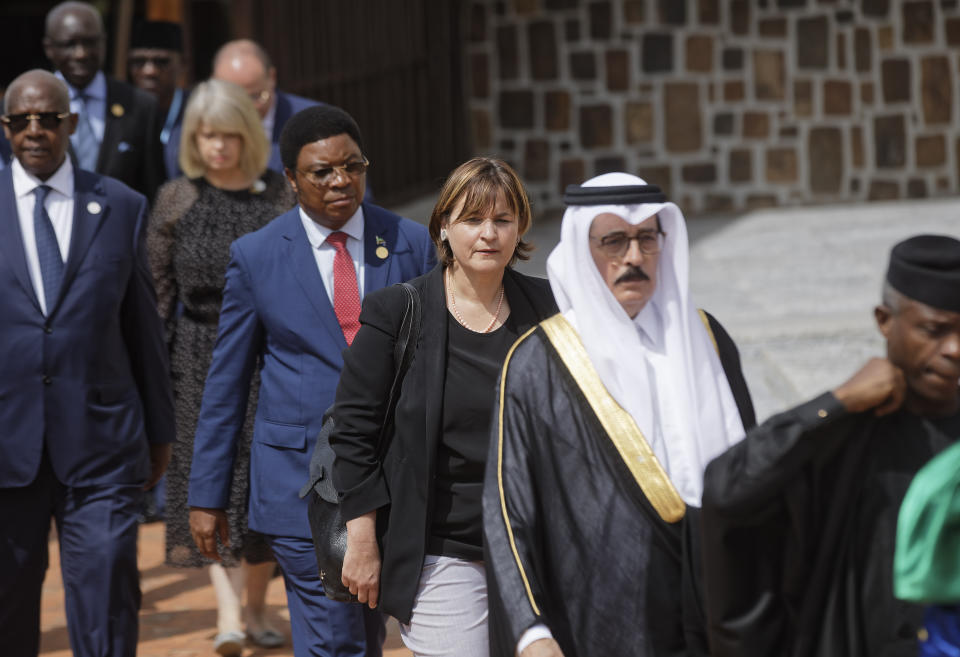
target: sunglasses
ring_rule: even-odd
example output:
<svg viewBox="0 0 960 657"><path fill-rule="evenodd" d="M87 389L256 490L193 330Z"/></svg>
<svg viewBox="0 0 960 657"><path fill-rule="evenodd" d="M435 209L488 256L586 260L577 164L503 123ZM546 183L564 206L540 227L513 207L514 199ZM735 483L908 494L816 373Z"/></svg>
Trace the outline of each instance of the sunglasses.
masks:
<svg viewBox="0 0 960 657"><path fill-rule="evenodd" d="M164 55L157 56L134 56L129 59L130 66L137 69L141 69L147 66L147 64L151 64L156 68L161 69L165 69L171 66L172 62L172 57Z"/></svg>
<svg viewBox="0 0 960 657"><path fill-rule="evenodd" d="M26 129L31 121L36 120L42 129L47 130L56 130L64 119L70 116L70 112L43 112L39 113L30 113L0 116L0 121L9 128L12 132L17 133Z"/></svg>

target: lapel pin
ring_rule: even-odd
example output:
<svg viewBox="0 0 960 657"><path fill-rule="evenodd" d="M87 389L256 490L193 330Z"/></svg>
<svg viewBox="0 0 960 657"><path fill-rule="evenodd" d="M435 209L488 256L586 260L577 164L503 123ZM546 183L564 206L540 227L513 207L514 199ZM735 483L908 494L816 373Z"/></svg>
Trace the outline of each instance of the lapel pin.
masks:
<svg viewBox="0 0 960 657"><path fill-rule="evenodd" d="M378 258L385 259L389 256L389 252L385 245L386 241L380 236L375 236L375 242L377 246L375 253Z"/></svg>
<svg viewBox="0 0 960 657"><path fill-rule="evenodd" d="M97 201L92 201L87 204L86 208L88 213L95 215L101 213L102 207Z"/></svg>
<svg viewBox="0 0 960 657"><path fill-rule="evenodd" d="M123 116L125 112L124 108L120 103L116 103L111 106L111 112L114 116L118 118Z"/></svg>

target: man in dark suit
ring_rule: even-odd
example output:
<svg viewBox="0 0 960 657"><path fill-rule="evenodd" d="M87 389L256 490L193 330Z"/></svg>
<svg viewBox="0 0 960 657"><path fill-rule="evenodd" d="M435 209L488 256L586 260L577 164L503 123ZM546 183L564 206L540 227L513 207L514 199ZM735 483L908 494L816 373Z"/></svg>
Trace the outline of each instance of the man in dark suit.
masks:
<svg viewBox="0 0 960 657"><path fill-rule="evenodd" d="M145 249L147 200L118 181L76 168L65 153L78 116L70 113L68 88L49 72L37 70L20 75L8 89L2 121L15 158L0 175L0 412L0 652L11 657L34 657L38 650L41 588L47 564L47 545L51 516L57 524L71 649L77 657L133 656L136 651L140 597L137 566L137 519L142 490L157 482L168 462L174 434L172 398L165 345Z"/></svg>
<svg viewBox="0 0 960 657"><path fill-rule="evenodd" d="M101 72L105 53L105 38L101 16L93 6L80 2L67 1L57 5L47 14L43 44L46 55L52 63L58 76L67 83L70 94L70 109L79 116L77 128L70 140L78 167L119 179L152 200L158 187L165 178L162 150L160 146L156 103L152 96L123 82L108 78Z"/></svg>
<svg viewBox="0 0 960 657"><path fill-rule="evenodd" d="M217 537L226 537L226 517L222 510L228 501L233 459L243 423L248 389L254 369L260 365L261 383L251 454L249 526L268 536L285 578L296 657L327 655L380 655L384 628L380 614L361 605L329 601L322 592L304 501L297 494L307 475L312 441L320 430L324 411L332 402L343 362L341 355L359 327L360 295L417 276L431 269L436 259L426 228L364 201L366 163L358 125L341 109L324 104L301 111L286 124L280 142L286 175L297 196L299 206L233 243L221 310L219 334L206 384L196 433L190 484L191 530L202 554L217 558Z"/></svg>
<svg viewBox="0 0 960 657"><path fill-rule="evenodd" d="M178 177L180 169L177 161L179 150L179 128L182 122L189 91L179 86L183 71L183 59L182 30L178 23L163 21L143 21L137 25L131 38L128 65L129 80L138 88L154 96L156 100L161 121L159 137L163 150L166 177L170 179ZM177 137L177 144L172 140L175 132Z"/></svg>
<svg viewBox="0 0 960 657"><path fill-rule="evenodd" d="M276 90L277 71L265 50L254 41L242 39L226 43L218 51L214 59L212 77L236 83L246 90L255 104L272 147L268 168L284 173L279 144L281 132L287 121L295 114L305 108L319 104L313 100Z"/></svg>

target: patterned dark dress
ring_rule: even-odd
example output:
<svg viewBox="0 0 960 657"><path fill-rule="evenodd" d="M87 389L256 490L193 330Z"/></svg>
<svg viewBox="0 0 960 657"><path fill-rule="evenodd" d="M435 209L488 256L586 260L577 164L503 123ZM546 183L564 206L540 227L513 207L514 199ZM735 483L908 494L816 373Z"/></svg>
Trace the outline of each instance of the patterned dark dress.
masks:
<svg viewBox="0 0 960 657"><path fill-rule="evenodd" d="M231 243L242 235L257 230L294 205L295 199L284 177L268 169L250 190L236 191L221 190L200 179L179 178L164 185L159 191L150 222L148 245L158 296L158 308L166 323L175 398L177 438L167 472L166 531L166 563L176 566L199 567L212 562L199 554L191 537L187 501L194 435L205 381L217 335L218 322ZM253 564L273 559L264 536L247 529L250 443L260 378L255 375L250 391L245 422L234 465L227 516L229 523L229 548L219 548L225 566L236 566L242 557Z"/></svg>

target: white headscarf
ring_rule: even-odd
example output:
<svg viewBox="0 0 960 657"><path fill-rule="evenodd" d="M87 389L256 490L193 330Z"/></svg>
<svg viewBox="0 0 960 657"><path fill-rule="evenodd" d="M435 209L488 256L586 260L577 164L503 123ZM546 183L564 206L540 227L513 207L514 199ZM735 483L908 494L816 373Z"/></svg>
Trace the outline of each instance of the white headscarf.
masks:
<svg viewBox="0 0 960 657"><path fill-rule="evenodd" d="M668 202L626 205L569 206L563 217L560 242L548 258L547 269L551 286L561 312L578 331L593 364L609 393L633 417L685 502L699 507L702 494L703 472L708 462L744 436L742 421L715 348L689 295L689 257L687 233L682 213L675 204ZM655 294L633 321L607 286L592 257L589 245L589 231L595 216L611 212L635 226L657 213L666 236L660 253ZM641 178L623 173L608 173L587 181L584 186L646 185ZM649 347L641 338L639 326L660 328Z"/></svg>

